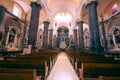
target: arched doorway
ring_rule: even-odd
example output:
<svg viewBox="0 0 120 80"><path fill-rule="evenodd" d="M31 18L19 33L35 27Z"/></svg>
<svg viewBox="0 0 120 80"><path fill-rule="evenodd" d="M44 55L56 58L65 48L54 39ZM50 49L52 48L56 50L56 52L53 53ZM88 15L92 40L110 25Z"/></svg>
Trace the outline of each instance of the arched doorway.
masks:
<svg viewBox="0 0 120 80"><path fill-rule="evenodd" d="M59 48L61 43L64 42L65 42L65 43L68 48L69 44L69 30L65 27L60 27L57 31L57 36L58 34L57 39L57 43L56 41L57 47L58 48Z"/></svg>
<svg viewBox="0 0 120 80"><path fill-rule="evenodd" d="M120 28L118 27L114 27L110 29L112 30L109 31L109 35L108 36L110 45L109 46L110 49L120 49Z"/></svg>

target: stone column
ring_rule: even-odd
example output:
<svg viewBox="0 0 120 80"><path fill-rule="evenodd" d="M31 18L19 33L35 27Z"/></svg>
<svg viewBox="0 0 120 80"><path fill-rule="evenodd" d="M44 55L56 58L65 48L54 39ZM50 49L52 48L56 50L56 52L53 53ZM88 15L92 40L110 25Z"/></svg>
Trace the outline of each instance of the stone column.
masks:
<svg viewBox="0 0 120 80"><path fill-rule="evenodd" d="M46 49L47 49L48 43L48 33L49 23L51 22L47 21L44 21L44 26L43 39L43 47L41 48Z"/></svg>
<svg viewBox="0 0 120 80"><path fill-rule="evenodd" d="M52 48L52 39L53 33L53 29L50 29L49 32L49 46L51 50Z"/></svg>
<svg viewBox="0 0 120 80"><path fill-rule="evenodd" d="M24 24L24 27L22 40L22 46L21 44L22 49L21 47L22 50L22 52L25 44L25 39L27 27L27 24Z"/></svg>
<svg viewBox="0 0 120 80"><path fill-rule="evenodd" d="M4 19L6 8L1 5L0 6L0 27L1 25L4 20Z"/></svg>
<svg viewBox="0 0 120 80"><path fill-rule="evenodd" d="M9 36L11 28L7 28L9 29L5 29L4 42L4 47L7 48L8 44Z"/></svg>
<svg viewBox="0 0 120 80"><path fill-rule="evenodd" d="M92 1L88 3L87 4L86 6L88 13L89 26L90 32L90 50L89 48L90 52L90 53L99 54L103 54L103 50L101 46L100 41L99 28L98 20L97 13L97 5L98 5L97 1Z"/></svg>
<svg viewBox="0 0 120 80"><path fill-rule="evenodd" d="M80 50L84 50L84 44L83 31L83 21L79 21L77 22L78 28L78 34L79 42L79 46Z"/></svg>
<svg viewBox="0 0 120 80"><path fill-rule="evenodd" d="M31 17L29 30L28 41L28 45L32 45L32 52L36 52L36 48L37 36L38 29L39 19L40 11L42 7L41 6L41 5L36 2L31 2L31 9L32 7Z"/></svg>
<svg viewBox="0 0 120 80"><path fill-rule="evenodd" d="M106 33L105 29L104 22L99 23L101 24L102 31L104 43L104 51L107 52L108 52L108 45L106 37Z"/></svg>
<svg viewBox="0 0 120 80"><path fill-rule="evenodd" d="M74 45L76 46L74 46L76 50L77 46L77 29L74 29L73 33L74 31Z"/></svg>

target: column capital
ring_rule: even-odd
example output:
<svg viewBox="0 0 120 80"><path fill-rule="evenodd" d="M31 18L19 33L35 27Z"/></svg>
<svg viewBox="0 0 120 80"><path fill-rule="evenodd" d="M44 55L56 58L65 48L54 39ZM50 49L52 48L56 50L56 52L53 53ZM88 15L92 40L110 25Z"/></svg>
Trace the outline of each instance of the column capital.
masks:
<svg viewBox="0 0 120 80"><path fill-rule="evenodd" d="M78 19L77 18L76 23L83 22L82 20Z"/></svg>
<svg viewBox="0 0 120 80"><path fill-rule="evenodd" d="M42 8L41 4L39 4L36 2L31 2L30 6L32 7L35 6L40 8L41 9Z"/></svg>
<svg viewBox="0 0 120 80"><path fill-rule="evenodd" d="M0 10L2 8L6 10L6 8L2 5L0 5Z"/></svg>
<svg viewBox="0 0 120 80"><path fill-rule="evenodd" d="M76 21L77 24L82 23L83 24L85 22L81 21Z"/></svg>
<svg viewBox="0 0 120 80"><path fill-rule="evenodd" d="M44 23L45 25L45 23L50 24L50 21L47 20L42 22Z"/></svg>
<svg viewBox="0 0 120 80"><path fill-rule="evenodd" d="M97 0L86 0L86 3L84 4L88 4L92 2L99 1Z"/></svg>
<svg viewBox="0 0 120 80"><path fill-rule="evenodd" d="M97 6L98 5L98 1L96 0L86 0L88 1L84 4L86 4L86 8L90 6L92 5L90 4L95 4Z"/></svg>

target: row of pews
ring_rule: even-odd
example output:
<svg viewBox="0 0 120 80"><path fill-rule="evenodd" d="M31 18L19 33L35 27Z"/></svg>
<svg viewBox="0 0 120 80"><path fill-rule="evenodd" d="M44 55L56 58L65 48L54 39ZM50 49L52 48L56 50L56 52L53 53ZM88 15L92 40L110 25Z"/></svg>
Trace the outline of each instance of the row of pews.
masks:
<svg viewBox="0 0 120 80"><path fill-rule="evenodd" d="M1 53L0 51L0 56L18 56L22 54L22 51L2 51Z"/></svg>
<svg viewBox="0 0 120 80"><path fill-rule="evenodd" d="M70 52L70 50L68 51L70 62L71 60L71 63L76 71L76 72L78 75L80 79L81 80L120 80L120 60L115 60L114 57L105 57L104 55L90 54L88 52L76 51L71 50Z"/></svg>
<svg viewBox="0 0 120 80"><path fill-rule="evenodd" d="M2 61L1 59L0 62L0 80L45 80L47 76L48 76L50 71L55 63L55 62L57 58L58 53L59 55L59 50L47 50L45 51L41 50L37 53L33 53L24 55L14 56L4 56Z"/></svg>

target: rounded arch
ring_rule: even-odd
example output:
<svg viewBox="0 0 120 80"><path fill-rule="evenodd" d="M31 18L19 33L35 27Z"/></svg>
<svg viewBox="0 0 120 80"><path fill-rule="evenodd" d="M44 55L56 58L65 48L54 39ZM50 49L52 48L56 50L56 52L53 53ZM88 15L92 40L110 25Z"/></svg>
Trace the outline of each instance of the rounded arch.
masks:
<svg viewBox="0 0 120 80"><path fill-rule="evenodd" d="M9 29L10 27L10 26L19 32L23 31L22 30L20 22L13 18L10 18L6 20L5 23L4 29L5 27L5 29Z"/></svg>
<svg viewBox="0 0 120 80"><path fill-rule="evenodd" d="M87 21L88 18L88 14L87 11L85 7L86 7L86 2L85 2L81 5L80 14L79 12L80 18L80 20L86 23L88 23L88 19Z"/></svg>
<svg viewBox="0 0 120 80"><path fill-rule="evenodd" d="M55 2L58 0L47 0L48 7L49 6L50 6ZM70 1L76 5L77 7L79 4L79 0L68 0Z"/></svg>
<svg viewBox="0 0 120 80"><path fill-rule="evenodd" d="M118 26L113 26L109 31L109 33L115 34L116 29L117 30L120 30L120 27Z"/></svg>
<svg viewBox="0 0 120 80"><path fill-rule="evenodd" d="M52 16L53 19L57 14L62 13L67 13L71 15L73 19L73 16L75 15L71 14L73 13L67 10L59 10L55 12Z"/></svg>
<svg viewBox="0 0 120 80"><path fill-rule="evenodd" d="M57 25L57 30L62 27L68 28L68 24L66 23L61 23Z"/></svg>
<svg viewBox="0 0 120 80"><path fill-rule="evenodd" d="M43 21L47 19L47 14L45 6L42 4L41 3L42 9L40 11L40 16L39 21L39 25L43 23Z"/></svg>
<svg viewBox="0 0 120 80"><path fill-rule="evenodd" d="M83 20L83 18L86 14L85 13L87 12L85 8L85 3L84 3L80 6L82 6L80 11L80 15L79 13L81 20Z"/></svg>
<svg viewBox="0 0 120 80"><path fill-rule="evenodd" d="M112 29L113 28L116 26L120 26L119 20L120 22L120 17L114 17L113 19L108 22L108 28L107 29L109 33Z"/></svg>
<svg viewBox="0 0 120 80"><path fill-rule="evenodd" d="M59 30L65 29L63 30L67 30L69 33L69 28L65 26L61 25L63 26L59 26L61 27L57 28L57 32Z"/></svg>

